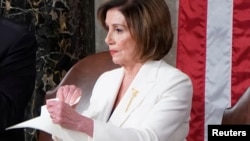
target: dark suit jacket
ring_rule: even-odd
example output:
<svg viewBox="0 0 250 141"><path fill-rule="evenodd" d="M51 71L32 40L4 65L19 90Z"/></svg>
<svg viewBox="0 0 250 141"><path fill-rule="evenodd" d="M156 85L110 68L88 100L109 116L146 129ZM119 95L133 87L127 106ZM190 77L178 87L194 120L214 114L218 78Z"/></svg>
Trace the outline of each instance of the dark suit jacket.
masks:
<svg viewBox="0 0 250 141"><path fill-rule="evenodd" d="M22 27L7 20L0 16L0 141L23 141L24 139L23 129L5 131L5 128L20 122L24 120L24 115L25 109L32 95L34 89L36 73L36 54L37 46L35 36L26 30Z"/></svg>

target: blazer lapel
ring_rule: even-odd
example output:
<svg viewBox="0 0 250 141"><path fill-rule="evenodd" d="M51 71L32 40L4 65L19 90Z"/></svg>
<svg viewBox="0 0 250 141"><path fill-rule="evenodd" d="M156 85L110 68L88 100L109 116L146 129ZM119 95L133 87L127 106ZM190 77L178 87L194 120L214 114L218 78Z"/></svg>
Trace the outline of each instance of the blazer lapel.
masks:
<svg viewBox="0 0 250 141"><path fill-rule="evenodd" d="M121 127L128 117L140 104L149 93L150 95L150 90L151 90L155 83L155 79L156 77L159 64L159 61L151 61L144 64L131 84L127 90L124 96L110 118L109 122L113 124Z"/></svg>
<svg viewBox="0 0 250 141"><path fill-rule="evenodd" d="M120 68L115 71L117 72L112 73L112 76L110 76L110 82L117 82L110 85L111 84L107 85L107 86L106 90L108 95L104 95L109 97L105 99L108 99L109 101L108 100L105 106L105 109L107 109L104 115L104 120L107 121L109 120L110 116L110 115L112 112L113 108L117 95L118 92L124 76L124 72L123 68Z"/></svg>

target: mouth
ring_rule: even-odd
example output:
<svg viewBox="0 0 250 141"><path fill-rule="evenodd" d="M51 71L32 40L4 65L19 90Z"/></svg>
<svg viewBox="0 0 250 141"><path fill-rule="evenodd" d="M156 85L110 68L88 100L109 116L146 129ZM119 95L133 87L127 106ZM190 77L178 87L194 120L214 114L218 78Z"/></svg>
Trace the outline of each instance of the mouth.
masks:
<svg viewBox="0 0 250 141"><path fill-rule="evenodd" d="M110 49L110 54L113 55L117 53L119 51L111 50Z"/></svg>

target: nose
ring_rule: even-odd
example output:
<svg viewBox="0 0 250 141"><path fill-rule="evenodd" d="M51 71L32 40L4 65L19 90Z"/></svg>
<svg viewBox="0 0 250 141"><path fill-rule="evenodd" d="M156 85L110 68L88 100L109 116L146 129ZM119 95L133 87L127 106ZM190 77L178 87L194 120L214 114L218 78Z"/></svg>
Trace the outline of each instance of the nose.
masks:
<svg viewBox="0 0 250 141"><path fill-rule="evenodd" d="M112 34L109 32L108 32L105 39L105 43L108 45L112 45L114 42L113 37L112 39Z"/></svg>

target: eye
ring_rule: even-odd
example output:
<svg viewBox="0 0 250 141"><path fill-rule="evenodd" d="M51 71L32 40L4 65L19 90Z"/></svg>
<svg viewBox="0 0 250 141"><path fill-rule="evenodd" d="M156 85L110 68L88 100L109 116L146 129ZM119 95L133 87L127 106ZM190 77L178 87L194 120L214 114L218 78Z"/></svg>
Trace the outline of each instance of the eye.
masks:
<svg viewBox="0 0 250 141"><path fill-rule="evenodd" d="M115 31L118 33L122 33L123 31L123 30L119 28L115 28Z"/></svg>

